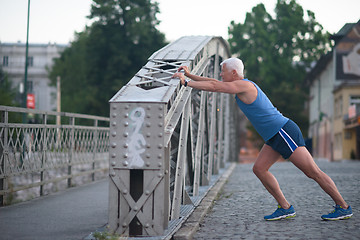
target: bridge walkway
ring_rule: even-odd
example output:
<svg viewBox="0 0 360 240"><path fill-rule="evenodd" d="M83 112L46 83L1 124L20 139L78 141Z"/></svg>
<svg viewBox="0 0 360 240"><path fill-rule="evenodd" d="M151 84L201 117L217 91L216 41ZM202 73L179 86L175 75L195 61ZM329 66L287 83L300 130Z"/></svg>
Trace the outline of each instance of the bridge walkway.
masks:
<svg viewBox="0 0 360 240"><path fill-rule="evenodd" d="M360 161L344 161L334 163L319 161L317 165L334 180L343 196L353 208L354 217L348 220L331 222L322 221L320 215L330 211L333 205L332 201L319 187L315 182L309 179L289 162L280 162L274 165L271 170L278 180L287 198L295 207L297 214L295 219L271 222L264 221L262 216L273 212L276 204L252 172L252 164L239 164L233 165L223 175L229 175L221 178L218 182L223 182L223 188L214 204L210 204L218 193L212 194L213 188L209 193L213 199L204 199L197 209L207 212L206 217L198 217L205 214L194 211L195 217L190 216L191 221L185 222L182 227L175 235L175 239L297 239L359 239L360 233ZM20 240L31 239L41 240L49 239L58 240L70 239L74 240L88 238L90 233L104 227L108 220L108 192L109 186L107 179L26 202L0 208L0 240L16 239ZM210 211L207 205L213 205ZM217 188L217 183L213 189Z"/></svg>
<svg viewBox="0 0 360 240"><path fill-rule="evenodd" d="M109 184L108 179L107 179L74 188L25 202L0 208L0 240L50 240L64 240L69 239L73 240L84 239L92 232L104 226L108 220L108 203L109 193L108 195Z"/></svg>

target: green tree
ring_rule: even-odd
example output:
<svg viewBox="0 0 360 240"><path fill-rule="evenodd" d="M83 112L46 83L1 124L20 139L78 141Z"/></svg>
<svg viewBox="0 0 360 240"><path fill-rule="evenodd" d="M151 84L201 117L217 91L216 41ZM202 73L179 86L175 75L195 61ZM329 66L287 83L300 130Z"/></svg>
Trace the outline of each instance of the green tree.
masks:
<svg viewBox="0 0 360 240"><path fill-rule="evenodd" d="M108 116L109 108L108 102L113 95L125 84L129 81L132 77L146 62L149 56L155 51L165 45L165 36L155 28L159 22L156 18L156 15L159 11L158 4L150 0L94 0L92 4L91 11L89 16L94 22L82 32L76 35L76 39L69 48L65 50L61 56L56 62L51 72L50 77L55 84L56 76L61 76L62 90L62 110L67 111Z"/></svg>
<svg viewBox="0 0 360 240"><path fill-rule="evenodd" d="M272 17L266 10L263 4L256 5L249 14L247 13L244 23L236 23L232 21L229 28L229 42L232 53L239 55L240 58L244 60L246 74L248 78L258 83L268 96L276 107L285 115L290 117L296 121L305 135L306 134L308 125L306 113L304 111L304 104L306 100L308 90L303 83L306 73L312 62L319 59L321 55L327 52L330 48L329 33L324 31L322 26L316 21L314 13L310 11L304 12L303 8L294 0L278 0L275 9L275 17Z"/></svg>
<svg viewBox="0 0 360 240"><path fill-rule="evenodd" d="M1 66L0 67L0 105L11 106L15 106L15 92L13 88L12 89L11 84L6 73L3 70Z"/></svg>
<svg viewBox="0 0 360 240"><path fill-rule="evenodd" d="M87 28L84 32L78 33L77 32L75 41L72 42L70 47L66 48L58 59L55 59L55 63L50 71L50 79L55 86L57 76L61 76L61 107L62 111L73 112L86 113L87 108L92 105L89 101L92 101L97 96L92 96L89 91L92 86L87 81L87 74L86 57L87 59L86 44L89 30Z"/></svg>

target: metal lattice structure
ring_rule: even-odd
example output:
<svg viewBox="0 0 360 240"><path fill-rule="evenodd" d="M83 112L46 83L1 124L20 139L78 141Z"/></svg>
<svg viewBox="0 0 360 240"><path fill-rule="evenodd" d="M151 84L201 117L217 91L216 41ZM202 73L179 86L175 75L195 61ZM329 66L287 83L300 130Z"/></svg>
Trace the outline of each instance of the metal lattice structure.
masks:
<svg viewBox="0 0 360 240"><path fill-rule="evenodd" d="M109 118L79 114L51 112L13 107L0 106L0 206L11 203L8 199L16 193L38 189L29 195L39 196L62 189L87 182L96 180L95 172L102 178L106 176L108 168L109 136ZM35 122L21 123L22 114L31 115ZM63 124L56 124L56 117L63 120ZM90 179L77 179L86 177ZM60 186L60 182L66 182ZM23 200L30 198L25 196Z"/></svg>
<svg viewBox="0 0 360 240"><path fill-rule="evenodd" d="M202 186L210 186L213 176L218 174L228 161L237 159L236 123L237 109L228 94L213 93L201 91L181 86L178 79L171 78L181 65L187 65L193 74L219 79L221 61L231 56L227 44L221 37L193 36L181 38L156 52L149 58L147 63L110 101L110 163L109 226L110 230L124 236L161 236L170 231L171 225L176 225L199 203L205 190Z"/></svg>

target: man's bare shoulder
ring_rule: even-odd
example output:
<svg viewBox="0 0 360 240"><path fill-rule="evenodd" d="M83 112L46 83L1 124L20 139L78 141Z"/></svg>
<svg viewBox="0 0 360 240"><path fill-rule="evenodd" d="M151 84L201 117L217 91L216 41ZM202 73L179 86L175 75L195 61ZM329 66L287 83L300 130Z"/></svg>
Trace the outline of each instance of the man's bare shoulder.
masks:
<svg viewBox="0 0 360 240"><path fill-rule="evenodd" d="M249 81L241 80L236 80L237 84L239 91L236 93L239 99L243 102L247 104L249 104L256 100L257 94L257 89L253 83Z"/></svg>
<svg viewBox="0 0 360 240"><path fill-rule="evenodd" d="M239 88L239 93L242 92L250 90L254 88L255 87L253 83L249 81L247 81L243 79L237 79L239 80L235 80L231 82L233 86L234 85L238 90Z"/></svg>

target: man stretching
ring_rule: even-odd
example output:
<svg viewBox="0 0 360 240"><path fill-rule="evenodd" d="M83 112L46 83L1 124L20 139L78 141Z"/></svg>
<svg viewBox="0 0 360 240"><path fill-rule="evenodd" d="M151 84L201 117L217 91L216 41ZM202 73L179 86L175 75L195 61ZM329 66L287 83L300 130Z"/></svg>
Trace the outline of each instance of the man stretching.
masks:
<svg viewBox="0 0 360 240"><path fill-rule="evenodd" d="M243 70L244 68L243 62L237 58L229 58L221 63L222 70L221 74L223 81L191 74L186 66L180 66L179 71L184 69L184 74L179 72L175 73L172 77L180 79L182 85L201 90L234 94L238 105L261 136L265 142L257 158L253 167L253 171L260 180L267 190L275 199L278 203L278 207L274 213L263 218L266 220L277 220L287 218L295 217L296 213L293 206L289 204L281 190L277 181L273 174L269 173L269 168L279 159L280 155L285 159L288 159L307 176L317 182L320 186L334 201L336 205L335 210L328 214L320 216L325 220L331 220L348 219L353 215L351 207L345 202L331 178L321 170L319 168L306 148L302 134L298 126L293 121L288 118L283 116L273 105L265 94L255 83L244 78ZM186 79L185 76L192 80Z"/></svg>

